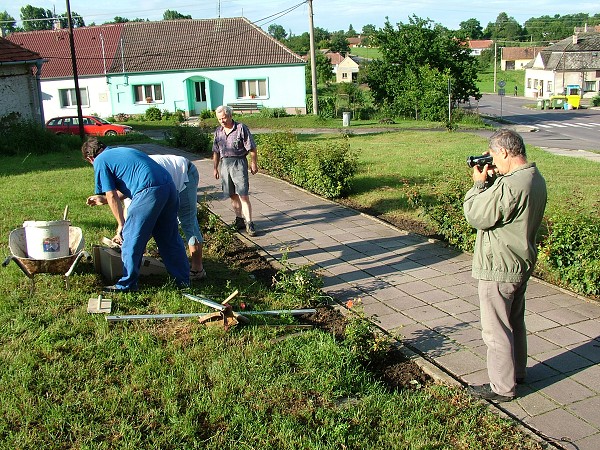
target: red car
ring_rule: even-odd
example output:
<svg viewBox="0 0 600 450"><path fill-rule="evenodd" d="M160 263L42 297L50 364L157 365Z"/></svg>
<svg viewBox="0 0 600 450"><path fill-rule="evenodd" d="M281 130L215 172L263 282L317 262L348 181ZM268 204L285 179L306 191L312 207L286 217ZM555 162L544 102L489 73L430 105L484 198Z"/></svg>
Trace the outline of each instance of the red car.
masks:
<svg viewBox="0 0 600 450"><path fill-rule="evenodd" d="M96 116L83 116L83 127L85 135L104 136L124 135L132 131L132 128L124 125L114 124ZM54 117L46 122L46 129L57 134L70 134L79 135L79 120L77 116Z"/></svg>

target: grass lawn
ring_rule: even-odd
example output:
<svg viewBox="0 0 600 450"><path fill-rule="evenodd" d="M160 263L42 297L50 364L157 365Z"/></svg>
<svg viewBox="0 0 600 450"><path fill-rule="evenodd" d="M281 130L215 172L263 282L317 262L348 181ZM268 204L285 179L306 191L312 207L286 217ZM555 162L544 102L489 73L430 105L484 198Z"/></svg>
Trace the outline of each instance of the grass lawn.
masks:
<svg viewBox="0 0 600 450"><path fill-rule="evenodd" d="M542 448L510 423L489 412L488 407L467 397L462 390L433 384L409 390L392 390L376 380L350 348L323 331L312 329L299 333L282 325L293 324L292 317L273 321L269 327L256 323L228 331L206 327L193 320L119 322L110 325L103 316L86 313L88 298L97 296L103 282L89 264L79 264L68 291L59 275L36 274L36 292L29 296L29 281L13 262L3 269L0 281L0 441L0 448L93 449L318 449L495 448L527 449ZM68 152L0 158L0 236L0 252L8 256L7 238L10 230L19 227L24 220L53 220L61 218L66 204L73 225L83 228L87 250L103 236L112 236L115 224L108 208L85 206L85 197L93 192L93 167L83 162L77 149ZM291 296L281 295L240 269L224 263L222 252L226 245L228 233L205 234L218 250L205 252L205 265L210 277L191 292L220 300L238 288L241 298L255 309L304 307ZM114 296L112 314L144 314L197 312L209 310L181 296L165 278L148 279L140 292ZM391 147L422 162L421 172L414 161L411 179L431 180L427 170L443 171L449 160L428 159L417 151L426 151L425 143L398 147L398 134ZM352 139L353 145L366 145L381 156L361 162L362 171L372 178L380 169L386 135ZM474 143L453 152L458 162L478 146ZM393 185L394 169L388 169L388 184ZM438 150L447 156L451 151L449 146ZM392 167L407 159L394 159ZM447 139L456 139L453 134L444 134ZM394 172L405 171L399 164ZM403 137L416 139L410 132Z"/></svg>
<svg viewBox="0 0 600 450"><path fill-rule="evenodd" d="M479 155L487 149L487 139L470 132L425 131L406 130L395 133L385 133L351 136L349 143L358 156L359 168L354 180L350 199L355 203L385 216L408 216L423 220L420 210L414 208L410 201L417 192L426 197L433 194L434 189L455 181L464 180L467 184L471 184L471 171L466 164L466 158L471 155ZM527 146L528 159L536 163L547 181L549 197L546 215L567 214L577 208L587 212L597 208L597 194L600 190L600 169L596 163L581 159L554 155L535 147ZM304 136L303 139L325 139L333 136Z"/></svg>

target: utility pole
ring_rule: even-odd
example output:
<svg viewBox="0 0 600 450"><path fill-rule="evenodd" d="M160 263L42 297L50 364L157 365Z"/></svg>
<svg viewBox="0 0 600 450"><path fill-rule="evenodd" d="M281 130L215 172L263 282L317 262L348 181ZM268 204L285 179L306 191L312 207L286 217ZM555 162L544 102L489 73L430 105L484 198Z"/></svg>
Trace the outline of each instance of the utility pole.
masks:
<svg viewBox="0 0 600 450"><path fill-rule="evenodd" d="M308 3L309 21L310 53L311 75L312 94L313 102L313 114L318 115L317 83L316 66L316 57L314 37L313 13L312 4L312 0L307 0Z"/></svg>
<svg viewBox="0 0 600 450"><path fill-rule="evenodd" d="M497 44L495 40L494 43L494 81L493 85L494 85L493 91L495 94L496 90L496 86L497 78L496 72L497 58Z"/></svg>
<svg viewBox="0 0 600 450"><path fill-rule="evenodd" d="M72 67L74 80L77 109L78 118L79 126L79 134L82 141L83 141L85 137L83 125L83 120L81 104L81 96L79 88L75 50L73 32L73 28L71 15L70 4L69 0L66 0L67 15L68 17L69 38L71 54Z"/></svg>

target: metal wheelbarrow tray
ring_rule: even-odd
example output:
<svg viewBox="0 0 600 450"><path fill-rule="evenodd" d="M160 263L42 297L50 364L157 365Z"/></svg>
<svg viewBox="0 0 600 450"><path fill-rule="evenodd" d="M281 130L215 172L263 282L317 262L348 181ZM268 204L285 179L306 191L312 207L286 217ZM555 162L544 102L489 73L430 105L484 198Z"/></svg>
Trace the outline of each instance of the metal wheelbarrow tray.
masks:
<svg viewBox="0 0 600 450"><path fill-rule="evenodd" d="M2 264L4 268L13 260L31 281L31 293L33 293L35 286L34 275L38 273L61 274L65 276L66 289L69 289L69 277L73 271L77 263L83 255L84 241L81 228L69 226L69 255L67 256L49 259L34 259L28 257L25 230L23 227L11 231L9 238L9 247L12 255L7 258Z"/></svg>

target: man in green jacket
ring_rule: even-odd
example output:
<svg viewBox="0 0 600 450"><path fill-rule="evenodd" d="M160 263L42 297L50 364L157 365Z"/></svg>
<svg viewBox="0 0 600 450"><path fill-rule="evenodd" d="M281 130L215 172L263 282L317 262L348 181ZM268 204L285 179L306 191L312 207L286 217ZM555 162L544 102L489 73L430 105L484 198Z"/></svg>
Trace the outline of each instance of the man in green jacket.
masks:
<svg viewBox="0 0 600 450"><path fill-rule="evenodd" d="M464 214L470 225L477 229L477 235L472 267L472 276L479 280L478 289L483 340L487 347L487 364L489 384L470 386L470 392L477 397L500 402L512 400L516 394L516 384L524 381L526 375L527 347L525 320L525 294L528 281L533 272L537 257L536 235L542 221L547 199L546 183L535 164L527 161L525 147L521 136L512 130L502 129L493 134L489 141L489 153L493 158L493 164L473 168L473 187L467 192L464 202Z"/></svg>

